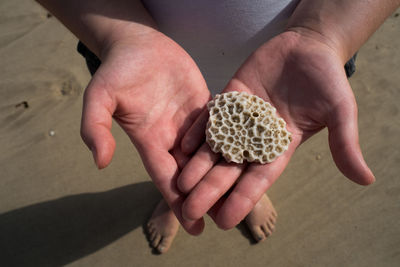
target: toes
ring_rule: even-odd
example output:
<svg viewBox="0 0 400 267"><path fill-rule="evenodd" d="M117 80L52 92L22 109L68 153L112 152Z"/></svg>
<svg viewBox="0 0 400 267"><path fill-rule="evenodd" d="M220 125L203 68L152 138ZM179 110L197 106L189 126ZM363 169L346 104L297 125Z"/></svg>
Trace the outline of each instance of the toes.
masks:
<svg viewBox="0 0 400 267"><path fill-rule="evenodd" d="M264 233L266 237L268 237L273 233L275 229L275 225L272 221L272 217L269 222L268 220L265 224L261 225L261 228Z"/></svg>
<svg viewBox="0 0 400 267"><path fill-rule="evenodd" d="M272 216L270 216L268 221L267 222L268 226L269 224L269 228L271 231L272 233L275 229L276 222L277 220L277 215L275 211L274 213L273 211Z"/></svg>
<svg viewBox="0 0 400 267"><path fill-rule="evenodd" d="M149 232L153 231L154 230L154 226L152 222L148 222L146 226L146 230Z"/></svg>
<svg viewBox="0 0 400 267"><path fill-rule="evenodd" d="M264 224L260 226L262 227L261 228L265 236L268 237L271 235L273 230L271 230L268 224Z"/></svg>
<svg viewBox="0 0 400 267"><path fill-rule="evenodd" d="M269 220L272 224L276 224L277 218L277 214L276 213L272 213L270 217L269 216Z"/></svg>
<svg viewBox="0 0 400 267"><path fill-rule="evenodd" d="M268 230L269 228L271 235L272 233L273 231L274 233L275 228L275 224L271 222L267 222Z"/></svg>
<svg viewBox="0 0 400 267"><path fill-rule="evenodd" d="M153 223L148 223L146 226L146 232L149 239L150 240L152 240L155 233L155 229L152 224Z"/></svg>
<svg viewBox="0 0 400 267"><path fill-rule="evenodd" d="M158 253L164 253L168 251L172 244L175 236L177 234L171 234L165 235L161 234L159 230L153 223L149 222L146 226L147 237L149 241L150 246L157 250Z"/></svg>
<svg viewBox="0 0 400 267"><path fill-rule="evenodd" d="M153 231L149 233L149 240L151 241L155 239L157 234L157 231Z"/></svg>
<svg viewBox="0 0 400 267"><path fill-rule="evenodd" d="M150 243L152 247L156 248L159 244L162 237L161 236L158 232L156 228L154 227L153 223L150 222L146 225L148 237Z"/></svg>
<svg viewBox="0 0 400 267"><path fill-rule="evenodd" d="M162 253L166 253L169 249L170 248L173 241L174 237L170 236L164 236L161 241L157 247L158 252L162 254Z"/></svg>
<svg viewBox="0 0 400 267"><path fill-rule="evenodd" d="M260 228L262 227L256 226L253 226L249 227L250 231L253 236L253 237L257 242L261 242L261 241L265 240L266 236L262 229Z"/></svg>
<svg viewBox="0 0 400 267"><path fill-rule="evenodd" d="M150 240L151 244L151 245L153 248L157 248L160 243L160 241L162 237L160 234L156 233L155 233L154 237Z"/></svg>
<svg viewBox="0 0 400 267"><path fill-rule="evenodd" d="M157 232L153 224L151 222L147 224L146 227L146 231L148 235L149 239L149 240L153 240L155 236L157 233Z"/></svg>
<svg viewBox="0 0 400 267"><path fill-rule="evenodd" d="M276 220L278 216L276 211L274 210L272 210L271 213L272 216L270 217L272 217Z"/></svg>

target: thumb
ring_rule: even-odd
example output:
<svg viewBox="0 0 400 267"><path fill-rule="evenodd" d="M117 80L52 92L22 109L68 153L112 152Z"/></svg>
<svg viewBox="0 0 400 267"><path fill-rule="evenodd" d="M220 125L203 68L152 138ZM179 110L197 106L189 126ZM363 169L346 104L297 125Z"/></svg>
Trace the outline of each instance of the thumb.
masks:
<svg viewBox="0 0 400 267"><path fill-rule="evenodd" d="M112 119L112 115L115 109L114 101L106 91L96 85L95 79L92 79L85 91L83 105L81 128L81 137L85 143L92 152L96 166L100 169L105 168L111 161L115 147L115 141L111 133Z"/></svg>
<svg viewBox="0 0 400 267"><path fill-rule="evenodd" d="M336 165L341 172L347 177L358 184L365 185L371 184L375 181L375 177L367 165L364 159L360 148L359 141L357 121L357 107L354 100L350 103L340 105L337 109L332 112L327 124L329 133L329 143L331 152Z"/></svg>

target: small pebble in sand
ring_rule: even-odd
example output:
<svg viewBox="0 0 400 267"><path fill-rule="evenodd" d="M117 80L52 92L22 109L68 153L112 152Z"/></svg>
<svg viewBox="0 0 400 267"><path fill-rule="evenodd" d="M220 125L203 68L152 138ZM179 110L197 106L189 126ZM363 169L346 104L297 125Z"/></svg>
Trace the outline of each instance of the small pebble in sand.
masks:
<svg viewBox="0 0 400 267"><path fill-rule="evenodd" d="M49 136L54 136L55 135L55 131L54 130L50 130L49 132Z"/></svg>

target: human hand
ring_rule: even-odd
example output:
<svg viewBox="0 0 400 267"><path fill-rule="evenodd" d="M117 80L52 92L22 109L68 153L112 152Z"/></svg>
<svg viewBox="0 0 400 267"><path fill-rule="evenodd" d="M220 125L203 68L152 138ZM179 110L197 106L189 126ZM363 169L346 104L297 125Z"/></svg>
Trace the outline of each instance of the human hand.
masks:
<svg viewBox="0 0 400 267"><path fill-rule="evenodd" d="M126 38L118 42L114 42L103 52L102 63L90 82L85 92L82 118L81 133L83 139L92 152L96 164L100 169L106 167L111 161L115 147L115 141L110 131L113 117L127 134L136 147L150 176L185 229L192 234L197 234L201 232L204 224L202 220L190 221L184 220L181 215L183 196L176 188L176 179L187 158L180 150L180 141L183 135L193 122L210 97L206 84L196 65L190 57L181 47L164 35L156 31L133 38Z"/></svg>
<svg viewBox="0 0 400 267"><path fill-rule="evenodd" d="M247 215L265 192L280 175L288 163L296 148L310 137L325 127L329 129L329 144L334 161L341 172L355 182L365 185L374 182L374 177L364 160L358 143L357 106L352 91L345 74L343 61L336 50L316 36L288 31L267 42L253 53L241 67L223 91L243 91L257 95L269 102L277 109L277 113L287 122L287 128L292 134L292 142L286 152L270 164L262 165L257 163L247 164L226 163L219 155L212 152L207 144L203 144L183 170L178 180L178 186L181 191L189 194L183 205L183 214L185 218L195 220L201 218L207 211L220 228L227 229L234 227ZM200 129L204 132L207 113L203 112L202 116L183 139L182 147L185 153L193 153L201 143L189 143L189 140L201 140L193 137L200 135ZM236 182L237 183L227 198L221 198Z"/></svg>

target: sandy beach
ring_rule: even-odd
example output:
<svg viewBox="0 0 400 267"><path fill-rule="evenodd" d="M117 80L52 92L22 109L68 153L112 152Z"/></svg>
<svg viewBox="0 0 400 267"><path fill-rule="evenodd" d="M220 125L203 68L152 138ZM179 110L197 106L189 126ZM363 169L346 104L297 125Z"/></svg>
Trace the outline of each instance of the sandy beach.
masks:
<svg viewBox="0 0 400 267"><path fill-rule="evenodd" d="M5 0L0 2L0 203L0 266L271 266L275 267L296 266L370 266L389 267L400 266L400 143L397 139L400 135L400 10L394 13L361 49L357 59L357 71L350 80L359 108L360 143L366 160L377 178L376 184L366 187L356 185L344 177L337 169L330 154L326 129L300 147L283 174L268 192L279 214L276 232L262 244L254 244L246 227L242 225L228 231L219 230L208 217L203 235L193 237L180 229L171 250L166 255L155 255L147 242L143 227L161 196L151 182L136 151L127 136L115 124L112 130L118 145L111 166L99 172L95 166L91 154L82 141L79 134L83 92L90 78L84 60L76 51L77 39L61 24L34 1L21 0L17 1Z"/></svg>

